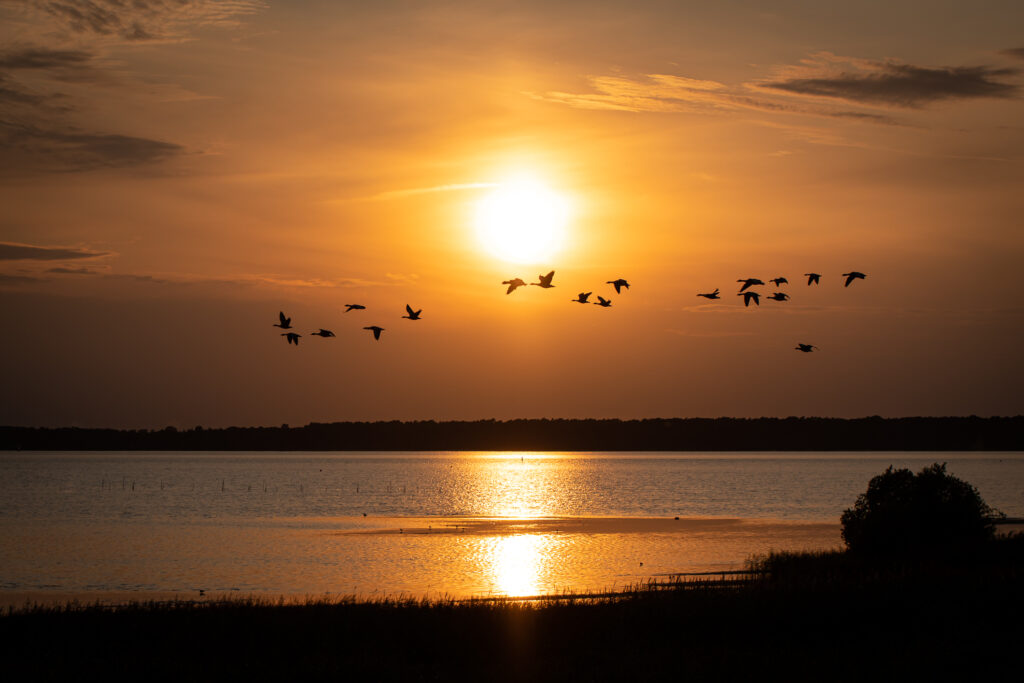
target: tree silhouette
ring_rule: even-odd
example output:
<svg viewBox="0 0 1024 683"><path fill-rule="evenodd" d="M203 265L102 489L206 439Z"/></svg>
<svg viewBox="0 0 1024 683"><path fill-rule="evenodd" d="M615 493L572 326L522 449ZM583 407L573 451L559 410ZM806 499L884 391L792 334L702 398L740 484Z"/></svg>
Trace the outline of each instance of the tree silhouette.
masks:
<svg viewBox="0 0 1024 683"><path fill-rule="evenodd" d="M1002 515L987 505L974 486L947 473L945 464L934 463L915 475L908 469L895 469L890 465L883 474L872 477L866 492L859 496L853 508L845 510L841 518L843 539L851 552L874 555L906 555L957 552L975 548L994 537L994 521Z"/></svg>

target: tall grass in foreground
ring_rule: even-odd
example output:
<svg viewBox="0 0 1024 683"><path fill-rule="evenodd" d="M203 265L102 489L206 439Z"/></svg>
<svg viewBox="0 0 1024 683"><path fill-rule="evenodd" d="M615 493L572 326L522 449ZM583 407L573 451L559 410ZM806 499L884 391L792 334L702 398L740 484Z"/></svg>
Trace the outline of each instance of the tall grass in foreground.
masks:
<svg viewBox="0 0 1024 683"><path fill-rule="evenodd" d="M113 608L73 603L58 607L27 607L0 617L5 680L68 680L96 673L106 680L272 680L597 680L740 680L785 678L791 680L937 680L994 678L1000 669L1012 670L1022 636L1024 536L998 540L980 556L873 565L845 553L778 553L752 560L750 577L685 577L605 594L567 594L537 599L382 598L369 601L313 598L300 603L251 597L233 601L141 603Z"/></svg>

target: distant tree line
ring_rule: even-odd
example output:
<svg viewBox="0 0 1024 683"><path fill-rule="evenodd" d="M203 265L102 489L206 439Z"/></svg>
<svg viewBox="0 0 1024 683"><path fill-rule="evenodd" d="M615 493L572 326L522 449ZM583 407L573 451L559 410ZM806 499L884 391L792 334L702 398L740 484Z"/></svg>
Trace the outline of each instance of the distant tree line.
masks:
<svg viewBox="0 0 1024 683"><path fill-rule="evenodd" d="M1024 450L1024 417L939 417L883 418L877 416L857 419L821 418L713 418L623 420L611 419L521 419L515 420L310 423L303 427L248 427L141 430L58 428L0 427L0 450L123 450L372 451L505 450L628 451L872 451Z"/></svg>

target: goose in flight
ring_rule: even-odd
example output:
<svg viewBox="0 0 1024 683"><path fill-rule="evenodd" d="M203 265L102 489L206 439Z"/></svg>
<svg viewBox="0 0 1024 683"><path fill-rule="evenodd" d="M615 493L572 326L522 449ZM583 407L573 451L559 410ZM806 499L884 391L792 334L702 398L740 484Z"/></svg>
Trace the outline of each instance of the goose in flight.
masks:
<svg viewBox="0 0 1024 683"><path fill-rule="evenodd" d="M548 288L555 287L551 283L555 273L554 269L546 275L539 275L539 282L529 284L534 285L544 288Z"/></svg>
<svg viewBox="0 0 1024 683"><path fill-rule="evenodd" d="M739 291L742 293L748 288L755 285L764 285L765 283L759 279L755 278L749 278L745 279L740 279L736 281L744 283Z"/></svg>
<svg viewBox="0 0 1024 683"><path fill-rule="evenodd" d="M719 299L719 288L716 287L715 291L708 293L698 293L697 296L702 297L709 299Z"/></svg>
<svg viewBox="0 0 1024 683"><path fill-rule="evenodd" d="M583 304L588 303L588 299L592 292L581 292L576 299L570 301L577 302Z"/></svg>
<svg viewBox="0 0 1024 683"><path fill-rule="evenodd" d="M286 317L283 312L279 312L279 318L280 322L273 325L282 329L291 329L291 318Z"/></svg>
<svg viewBox="0 0 1024 683"><path fill-rule="evenodd" d="M790 298L788 294L780 292L776 292L766 297L769 299L779 301L785 301Z"/></svg>
<svg viewBox="0 0 1024 683"><path fill-rule="evenodd" d="M788 284L788 279L784 277L777 277L768 281L774 283L778 288L782 284Z"/></svg>
<svg viewBox="0 0 1024 683"><path fill-rule="evenodd" d="M419 320L422 309L414 311L407 303L406 308L408 314L400 317L405 318L412 320Z"/></svg>
<svg viewBox="0 0 1024 683"><path fill-rule="evenodd" d="M385 329L375 325L373 326L368 326L363 328L363 329L372 331L375 340L379 340L381 333Z"/></svg>
<svg viewBox="0 0 1024 683"><path fill-rule="evenodd" d="M598 302L591 302L597 305L604 307L611 307L611 301L602 297L598 294Z"/></svg>
<svg viewBox="0 0 1024 683"><path fill-rule="evenodd" d="M798 346L793 348L799 351L806 353L810 353L813 350L819 348L809 344L799 343L798 342Z"/></svg>
<svg viewBox="0 0 1024 683"><path fill-rule="evenodd" d="M759 306L759 293L751 291L746 292L742 292L737 294L737 296L744 296L744 304L746 308L752 300L755 304Z"/></svg>
<svg viewBox="0 0 1024 683"><path fill-rule="evenodd" d="M509 286L505 294L510 294L518 288L527 284L520 278L515 278L505 281L503 281L502 284L508 284Z"/></svg>
<svg viewBox="0 0 1024 683"><path fill-rule="evenodd" d="M316 336L320 336L324 338L333 337L337 336L331 331L321 328L319 331L311 333L311 335Z"/></svg>
<svg viewBox="0 0 1024 683"><path fill-rule="evenodd" d="M844 287L848 287L854 279L862 279L866 278L866 274L856 271L852 271L848 273L843 273L842 275L847 278L845 282Z"/></svg>
<svg viewBox="0 0 1024 683"><path fill-rule="evenodd" d="M808 273L804 274L808 279L807 285L809 286L812 284L820 284L820 280L821 274L816 273Z"/></svg>
<svg viewBox="0 0 1024 683"><path fill-rule="evenodd" d="M345 304L346 308L345 313L349 312L353 310L363 310L366 308L364 305L356 304Z"/></svg>
<svg viewBox="0 0 1024 683"><path fill-rule="evenodd" d="M282 333L281 336L286 336L286 342L289 344L293 344L297 346L299 343L299 339L301 335L291 332L286 333Z"/></svg>
<svg viewBox="0 0 1024 683"><path fill-rule="evenodd" d="M629 290L630 285L624 278L620 278L613 281L607 281L606 284L612 284L615 288L617 294L621 294L621 288L624 287Z"/></svg>

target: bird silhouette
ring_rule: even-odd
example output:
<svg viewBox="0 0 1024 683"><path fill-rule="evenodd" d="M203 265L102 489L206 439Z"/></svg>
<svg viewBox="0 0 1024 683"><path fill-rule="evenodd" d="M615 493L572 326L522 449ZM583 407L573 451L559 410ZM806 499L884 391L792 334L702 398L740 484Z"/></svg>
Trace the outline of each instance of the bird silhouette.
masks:
<svg viewBox="0 0 1024 683"><path fill-rule="evenodd" d="M311 333L311 335L316 336L320 336L324 338L333 337L337 336L331 331L321 328L319 331Z"/></svg>
<svg viewBox="0 0 1024 683"><path fill-rule="evenodd" d="M629 290L630 285L624 278L620 278L613 281L607 281L606 284L612 284L615 288L617 294L621 294L621 288L624 287Z"/></svg>
<svg viewBox="0 0 1024 683"><path fill-rule="evenodd" d="M745 307L749 306L751 299L755 304L759 306L759 293L750 291L748 292L742 292L737 294L737 296L744 296L744 303Z"/></svg>
<svg viewBox="0 0 1024 683"><path fill-rule="evenodd" d="M405 318L412 320L419 320L422 309L414 311L407 303L406 308L408 314L400 317Z"/></svg>
<svg viewBox="0 0 1024 683"><path fill-rule="evenodd" d="M739 291L744 292L748 288L754 285L764 285L765 283L759 279L755 278L749 278L745 279L741 279L736 281L744 283Z"/></svg>
<svg viewBox="0 0 1024 683"><path fill-rule="evenodd" d="M810 353L813 350L819 348L809 344L799 343L798 342L798 346L793 348L799 351L806 353Z"/></svg>
<svg viewBox="0 0 1024 683"><path fill-rule="evenodd" d="M842 275L847 278L845 282L844 287L848 287L854 279L862 279L866 278L866 274L856 271L852 271L848 273L843 273Z"/></svg>
<svg viewBox="0 0 1024 683"><path fill-rule="evenodd" d="M774 283L778 288L782 284L788 284L788 279L784 277L777 277L768 281Z"/></svg>
<svg viewBox="0 0 1024 683"><path fill-rule="evenodd" d="M301 335L291 332L286 333L282 333L281 336L286 336L286 343L291 344L298 345Z"/></svg>
<svg viewBox="0 0 1024 683"><path fill-rule="evenodd" d="M363 310L366 308L364 305L356 304L345 304L346 308L345 313L349 312L353 310Z"/></svg>
<svg viewBox="0 0 1024 683"><path fill-rule="evenodd" d="M515 278L505 281L503 281L502 284L508 284L509 286L505 294L510 294L518 288L527 284L520 278Z"/></svg>
<svg viewBox="0 0 1024 683"><path fill-rule="evenodd" d="M583 304L588 303L588 299L592 292L580 292L577 299L570 300L576 302Z"/></svg>
<svg viewBox="0 0 1024 683"><path fill-rule="evenodd" d="M548 288L555 287L551 283L555 273L554 269L546 275L539 275L539 282L529 284L534 285L544 288Z"/></svg>
<svg viewBox="0 0 1024 683"><path fill-rule="evenodd" d="M291 318L285 317L285 314L283 312L279 312L279 318L280 322L272 325L283 329L291 329Z"/></svg>
<svg viewBox="0 0 1024 683"><path fill-rule="evenodd" d="M373 326L368 326L363 328L363 329L372 331L375 340L379 340L381 333L385 328L380 327L375 325Z"/></svg>
<svg viewBox="0 0 1024 683"><path fill-rule="evenodd" d="M766 297L769 299L779 301L785 301L790 298L788 294L780 292L776 292Z"/></svg>
<svg viewBox="0 0 1024 683"><path fill-rule="evenodd" d="M591 302L597 305L604 307L611 307L611 301L603 298L598 294L598 302Z"/></svg>
<svg viewBox="0 0 1024 683"><path fill-rule="evenodd" d="M697 296L702 297L709 299L720 299L719 292L719 288L716 287L715 291L708 293L698 293Z"/></svg>
<svg viewBox="0 0 1024 683"><path fill-rule="evenodd" d="M820 284L820 279L821 275L817 273L808 273L804 274L808 279L807 285L809 286L812 284Z"/></svg>

